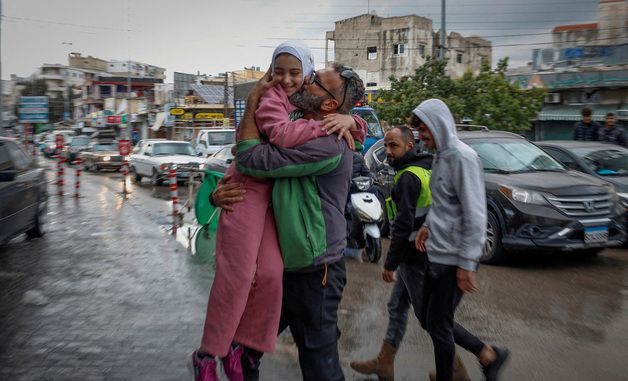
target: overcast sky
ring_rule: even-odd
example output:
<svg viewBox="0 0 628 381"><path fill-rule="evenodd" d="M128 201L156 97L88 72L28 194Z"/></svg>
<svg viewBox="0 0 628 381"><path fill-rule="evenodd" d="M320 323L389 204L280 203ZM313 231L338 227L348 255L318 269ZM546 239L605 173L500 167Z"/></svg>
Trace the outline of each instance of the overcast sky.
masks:
<svg viewBox="0 0 628 381"><path fill-rule="evenodd" d="M325 32L333 30L336 21L373 11L383 17L415 14L433 19L434 30L440 28L440 0L197 0L0 0L2 4L2 78L7 79L13 74L28 76L44 63L67 64L67 53L76 52L105 59L134 60L166 68L167 82L172 82L172 72L216 74L223 71L237 70L247 66L268 67L273 47L287 39L302 39L314 49L317 68L324 65ZM598 0L447 0L447 32L455 31L467 36L476 34L493 42L493 64L506 55L510 57L511 67L523 65L531 59L531 50L536 47L549 47L553 26L596 21Z"/></svg>

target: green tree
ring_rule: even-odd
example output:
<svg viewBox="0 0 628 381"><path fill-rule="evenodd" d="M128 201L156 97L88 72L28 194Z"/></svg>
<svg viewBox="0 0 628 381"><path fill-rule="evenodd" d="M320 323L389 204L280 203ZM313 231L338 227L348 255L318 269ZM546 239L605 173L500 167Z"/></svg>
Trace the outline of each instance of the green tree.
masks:
<svg viewBox="0 0 628 381"><path fill-rule="evenodd" d="M509 62L507 58L500 60L495 70L491 70L487 62L483 64L479 74L474 76L469 70L461 79L453 80L445 75L446 62L429 58L424 65L415 71L415 75L399 79L391 78L392 82L391 89L382 91L378 95L382 102L375 106L380 118L392 124L403 123L419 103L430 98L438 98L447 103L456 120L460 121L464 118L470 118L473 124L485 125L492 129L521 132L531 128L533 120L543 105L544 89L522 90L515 84L510 84L504 76Z"/></svg>
<svg viewBox="0 0 628 381"><path fill-rule="evenodd" d="M428 57L426 63L416 70L414 76L408 76L398 79L393 76L390 77L391 82L391 86L390 90L381 90L378 94L378 98L383 102L373 105L376 111L381 119L385 120L392 125L405 123L406 119L410 116L413 109L422 101L431 98L439 98L445 100L452 92L455 86L453 81L449 77L445 75L445 62Z"/></svg>
<svg viewBox="0 0 628 381"><path fill-rule="evenodd" d="M499 61L495 70L492 70L486 61L482 66L479 75L473 76L469 71L461 78L455 81L459 104L458 115L464 117L470 118L473 124L485 125L492 129L519 132L529 130L532 126L532 122L542 107L544 97L546 93L545 89L534 89L526 90L522 89L516 84L509 83L505 76L508 63L508 57Z"/></svg>

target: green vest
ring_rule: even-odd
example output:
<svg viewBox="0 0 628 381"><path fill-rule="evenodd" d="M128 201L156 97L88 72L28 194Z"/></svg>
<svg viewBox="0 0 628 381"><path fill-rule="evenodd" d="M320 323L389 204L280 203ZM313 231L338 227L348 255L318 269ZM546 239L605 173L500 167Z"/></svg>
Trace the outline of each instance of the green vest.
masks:
<svg viewBox="0 0 628 381"><path fill-rule="evenodd" d="M406 172L410 172L416 176L421 182L421 190L416 205L415 217L420 217L426 215L429 208L432 202L431 192L429 186L431 171L418 166L409 166L397 172L394 177L394 184L396 185L401 175ZM386 198L386 207L389 220L391 223L396 218L397 210L396 205L391 197Z"/></svg>

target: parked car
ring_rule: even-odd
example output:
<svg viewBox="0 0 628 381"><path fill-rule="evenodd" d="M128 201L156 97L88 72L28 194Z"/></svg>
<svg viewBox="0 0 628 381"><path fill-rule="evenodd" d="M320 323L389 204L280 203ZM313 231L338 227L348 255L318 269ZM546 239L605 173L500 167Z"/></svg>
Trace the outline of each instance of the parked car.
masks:
<svg viewBox="0 0 628 381"><path fill-rule="evenodd" d="M626 238L623 212L617 193L612 185L595 177L566 168L537 146L519 135L500 131L482 130L473 131L458 131L459 138L477 152L484 166L487 203L487 238L481 261L487 263L500 263L507 258L508 252L521 251L569 251L595 254L606 247L621 245ZM369 156L374 170L381 161L383 143L371 151ZM379 172L389 169L380 166Z"/></svg>
<svg viewBox="0 0 628 381"><path fill-rule="evenodd" d="M71 130L54 130L49 132L45 139L45 144L43 148L43 154L47 157L51 157L62 153L56 148L56 135L60 134L64 136L64 147L69 146L75 134L75 132Z"/></svg>
<svg viewBox="0 0 628 381"><path fill-rule="evenodd" d="M628 149L614 144L599 142L573 141L542 141L536 143L554 158L570 169L576 170L597 177L614 185L622 205L628 209Z"/></svg>
<svg viewBox="0 0 628 381"><path fill-rule="evenodd" d="M0 137L0 244L4 244L13 237L25 232L29 238L42 236L45 231L45 221L48 200L47 185L44 169L38 165L16 140Z"/></svg>
<svg viewBox="0 0 628 381"><path fill-rule="evenodd" d="M235 144L229 144L220 149L220 150L206 159L204 169L209 170L221 173L225 173L233 161L234 157L232 153L232 149Z"/></svg>
<svg viewBox="0 0 628 381"><path fill-rule="evenodd" d="M177 180L188 180L190 169L200 169L204 168L205 158L198 158L195 151L190 142L166 140L141 140L131 156L129 166L135 180L139 182L144 177L150 178L153 185L159 185L168 177L170 165L174 163L177 167Z"/></svg>
<svg viewBox="0 0 628 381"><path fill-rule="evenodd" d="M95 171L97 172L104 169L112 169L116 170L120 169L125 158L119 154L118 147L115 142L107 143L91 142L86 150L82 151L79 155L82 165L86 171Z"/></svg>
<svg viewBox="0 0 628 381"><path fill-rule="evenodd" d="M367 122L367 133L364 145L363 144L364 148L362 152L367 152L370 147L377 141L384 137L384 133L379 120L373 108L366 106L360 106L354 107L351 111L351 113L359 116Z"/></svg>
<svg viewBox="0 0 628 381"><path fill-rule="evenodd" d="M74 136L68 145L66 145L61 153L62 156L71 163L75 161L78 156L81 152L86 150L90 147L91 139L89 136L83 135L78 136Z"/></svg>
<svg viewBox="0 0 628 381"><path fill-rule="evenodd" d="M218 151L226 145L235 144L235 129L203 129L205 130L200 130L195 142L196 144L196 151L199 157L209 157Z"/></svg>

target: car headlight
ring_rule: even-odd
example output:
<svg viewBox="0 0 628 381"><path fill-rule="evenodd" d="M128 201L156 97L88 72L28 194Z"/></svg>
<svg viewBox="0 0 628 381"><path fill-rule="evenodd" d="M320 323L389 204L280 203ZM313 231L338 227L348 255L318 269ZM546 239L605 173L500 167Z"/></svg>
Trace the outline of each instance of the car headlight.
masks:
<svg viewBox="0 0 628 381"><path fill-rule="evenodd" d="M518 188L502 185L500 185L499 188L500 192L509 199L511 200L528 204L544 205L548 204L544 194L539 192Z"/></svg>
<svg viewBox="0 0 628 381"><path fill-rule="evenodd" d="M109 162L111 160L110 156L105 156L104 158L103 156L103 161L105 162Z"/></svg>
<svg viewBox="0 0 628 381"><path fill-rule="evenodd" d="M160 171L165 171L169 169L169 165L164 163L165 164L161 164L159 168L160 168Z"/></svg>
<svg viewBox="0 0 628 381"><path fill-rule="evenodd" d="M198 166L198 169L201 170L203 169L205 165L204 163L200 163Z"/></svg>

